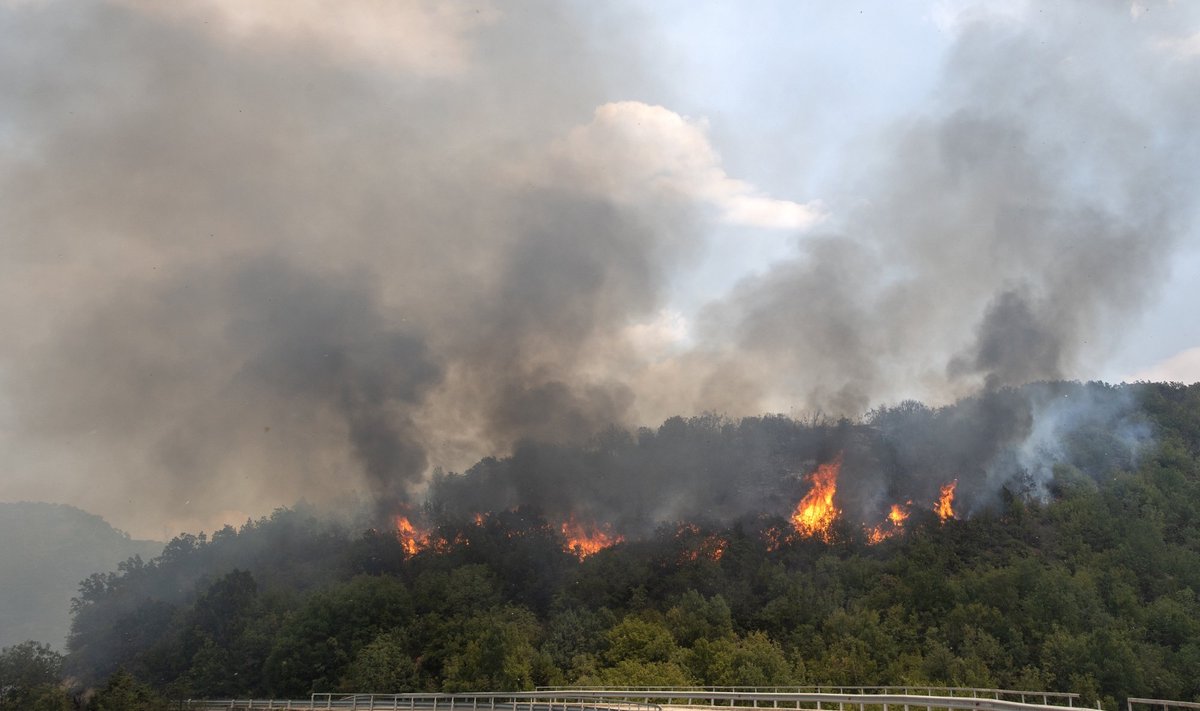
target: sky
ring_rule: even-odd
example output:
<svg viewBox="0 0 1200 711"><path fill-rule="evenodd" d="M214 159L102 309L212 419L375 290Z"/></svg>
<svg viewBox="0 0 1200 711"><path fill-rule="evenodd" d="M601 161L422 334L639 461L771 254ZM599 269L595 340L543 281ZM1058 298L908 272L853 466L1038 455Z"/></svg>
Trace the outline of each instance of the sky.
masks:
<svg viewBox="0 0 1200 711"><path fill-rule="evenodd" d="M1200 156L1200 6L1187 2L913 0L909 2L321 2L317 0L94 0L0 0L0 328L0 500L41 500L76 504L143 538L236 524L302 498L319 503L360 494L383 501L414 502L435 469L459 471L526 438L578 443L609 426L655 426L670 415L849 414L914 397L938 405L984 389L1050 378L1200 381L1200 233L1196 201Z"/></svg>

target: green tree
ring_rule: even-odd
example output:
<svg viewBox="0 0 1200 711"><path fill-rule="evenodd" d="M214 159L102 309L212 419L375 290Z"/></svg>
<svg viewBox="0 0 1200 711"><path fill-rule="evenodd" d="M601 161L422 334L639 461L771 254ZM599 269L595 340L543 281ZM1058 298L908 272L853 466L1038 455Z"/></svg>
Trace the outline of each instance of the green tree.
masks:
<svg viewBox="0 0 1200 711"><path fill-rule="evenodd" d="M63 661L61 656L47 645L31 640L0 650L0 711L59 711L71 708L70 697L59 687Z"/></svg>
<svg viewBox="0 0 1200 711"><path fill-rule="evenodd" d="M640 662L630 659L625 659L612 666L597 670L590 674L579 677L577 683L583 685L608 686L687 686L696 683L682 666L674 662Z"/></svg>
<svg viewBox="0 0 1200 711"><path fill-rule="evenodd" d="M758 686L783 685L792 681L790 666L779 644L773 641L763 632L755 632L742 639L723 638L714 640L701 639L685 654L686 664L694 678L704 685L727 686Z"/></svg>
<svg viewBox="0 0 1200 711"><path fill-rule="evenodd" d="M582 607L565 610L552 616L546 627L545 637L541 650L549 657L550 663L560 670L568 669L579 655L594 655L600 652L604 644L606 630L613 625L613 615L606 609L595 611Z"/></svg>
<svg viewBox="0 0 1200 711"><path fill-rule="evenodd" d="M410 596L402 582L392 578L362 576L313 594L284 621L264 666L266 688L274 695L292 697L306 695L315 691L331 691L336 689L349 664L359 651L383 632L399 627L411 619L413 608Z"/></svg>
<svg viewBox="0 0 1200 711"><path fill-rule="evenodd" d="M666 662L671 661L678 654L679 649L670 631L660 623L650 621L632 616L628 616L609 631L607 635L609 645L603 656L609 664L615 665L623 661L646 663Z"/></svg>
<svg viewBox="0 0 1200 711"><path fill-rule="evenodd" d="M104 686L97 690L88 705L89 711L168 711L170 705L150 687L137 681L133 676L123 670L119 670L108 679Z"/></svg>
<svg viewBox="0 0 1200 711"><path fill-rule="evenodd" d="M529 690L533 688L533 671L536 654L534 645L540 632L536 618L527 610L509 606L473 617L465 626L462 644L446 663L444 690L451 692L488 690L505 691Z"/></svg>
<svg viewBox="0 0 1200 711"><path fill-rule="evenodd" d="M379 635L360 651L350 663L340 686L346 691L364 693L405 693L419 690L419 678L414 660L407 650L408 642L403 631L393 630Z"/></svg>
<svg viewBox="0 0 1200 711"><path fill-rule="evenodd" d="M719 595L707 599L695 590L690 590L683 595L678 603L667 612L666 620L679 645L690 646L698 640L714 640L731 637L733 633L731 611L724 598Z"/></svg>

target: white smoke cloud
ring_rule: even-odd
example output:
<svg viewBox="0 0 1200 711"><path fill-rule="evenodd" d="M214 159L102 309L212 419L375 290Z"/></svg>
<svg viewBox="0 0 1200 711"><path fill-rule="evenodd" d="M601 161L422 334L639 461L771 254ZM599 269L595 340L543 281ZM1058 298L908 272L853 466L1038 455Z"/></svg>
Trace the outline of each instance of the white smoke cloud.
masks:
<svg viewBox="0 0 1200 711"><path fill-rule="evenodd" d="M607 103L597 108L590 123L574 128L553 149L554 169L542 179L558 179L564 174L594 193L634 205L669 200L699 203L714 209L723 223L768 229L807 230L825 217L819 202L801 203L767 196L750 183L729 176L722 167L720 156L709 140L706 122L679 115L664 107L633 101Z"/></svg>

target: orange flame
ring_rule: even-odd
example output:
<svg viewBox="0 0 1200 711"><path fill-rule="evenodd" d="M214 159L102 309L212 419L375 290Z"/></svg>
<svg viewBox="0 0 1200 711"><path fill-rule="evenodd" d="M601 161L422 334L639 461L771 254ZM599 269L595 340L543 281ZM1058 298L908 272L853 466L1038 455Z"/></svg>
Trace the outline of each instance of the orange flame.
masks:
<svg viewBox="0 0 1200 711"><path fill-rule="evenodd" d="M623 542L624 537L612 533L609 525L598 526L594 525L586 526L580 524L572 517L561 524L561 531L566 540L565 551L574 555L581 560L599 551L617 544Z"/></svg>
<svg viewBox="0 0 1200 711"><path fill-rule="evenodd" d="M956 517L953 507L953 503L957 484L957 478L951 482L941 487L939 500L934 509L935 512L942 522Z"/></svg>
<svg viewBox="0 0 1200 711"><path fill-rule="evenodd" d="M891 506L887 519L875 527L867 531L867 537L868 543L873 545L896 535L903 530L904 523L909 516L909 512L905 507L912 504L911 500L902 505L896 503Z"/></svg>
<svg viewBox="0 0 1200 711"><path fill-rule="evenodd" d="M451 552L457 546L470 546L470 541L460 531L451 539L442 536L432 539L428 546L434 551L440 554Z"/></svg>
<svg viewBox="0 0 1200 711"><path fill-rule="evenodd" d="M789 539L788 533L784 530L777 526L771 526L761 531L761 536L766 545L767 552L773 552L779 550Z"/></svg>
<svg viewBox="0 0 1200 711"><path fill-rule="evenodd" d="M728 540L716 534L702 535L699 527L693 524L681 524L677 529L675 536L677 540L684 541L686 546L679 559L680 562L693 562L703 558L713 561L720 561L728 545Z"/></svg>
<svg viewBox="0 0 1200 711"><path fill-rule="evenodd" d="M710 560L715 561L720 561L728 545L728 541L720 536L713 535L706 538L701 546L699 553Z"/></svg>
<svg viewBox="0 0 1200 711"><path fill-rule="evenodd" d="M428 532L418 528L406 517L398 514L395 519L396 532L404 551L411 556L428 547L430 542L430 536Z"/></svg>
<svg viewBox="0 0 1200 711"><path fill-rule="evenodd" d="M794 527L802 536L815 537L827 542L832 540L832 525L841 512L835 505L833 500L836 493L837 480L842 462L842 454L840 453L833 461L820 465L814 473L809 477L812 487L797 506L791 518Z"/></svg>

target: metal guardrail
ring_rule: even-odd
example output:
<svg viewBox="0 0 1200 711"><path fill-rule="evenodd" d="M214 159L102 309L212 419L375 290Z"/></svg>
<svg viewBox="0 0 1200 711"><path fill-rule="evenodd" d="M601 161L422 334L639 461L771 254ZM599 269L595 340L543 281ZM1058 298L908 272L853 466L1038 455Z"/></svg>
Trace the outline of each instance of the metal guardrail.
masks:
<svg viewBox="0 0 1200 711"><path fill-rule="evenodd" d="M571 693L579 695L594 694L610 698L620 695L624 698L686 707L717 706L740 708L811 709L830 711L836 707L839 711L867 711L868 707L888 711L894 706L910 711L914 708L979 711L1062 711L1064 705L1044 704L982 696L951 696L891 693L773 692L731 691L713 691L678 689L642 690L619 691L611 688L592 690L576 688Z"/></svg>
<svg viewBox="0 0 1200 711"><path fill-rule="evenodd" d="M1127 699L1127 711L1134 711L1135 706L1147 706L1154 710L1169 711L1173 709L1200 709L1200 703L1194 702L1165 700L1159 699L1137 698L1131 697Z"/></svg>
<svg viewBox="0 0 1200 711"><path fill-rule="evenodd" d="M259 709L282 711L296 710L347 709L354 711L614 711L663 711L658 704L635 701L624 698L607 699L603 696L590 693L580 696L568 693L520 692L488 693L490 692L454 694L350 694L316 693L304 700L254 699L191 700L181 702L180 707L189 711L237 711Z"/></svg>
<svg viewBox="0 0 1200 711"><path fill-rule="evenodd" d="M288 710L345 709L361 711L662 711L662 707L719 707L743 709L793 709L797 711L1013 711L1059 711L1072 706L1078 695L1049 692L992 689L990 695L980 695L981 689L948 688L937 691L958 692L964 695L896 693L887 689L904 691L925 690L931 687L852 687L865 693L838 693L821 686L822 691L793 691L715 690L671 687L575 688L554 690L548 689L531 692L443 694L314 694L306 700L210 700L185 702L182 707L191 711L229 711L256 709ZM1061 702L1057 704L1030 702L1029 697L1039 700L1044 696ZM1020 700L1000 698L1007 693L1027 696Z"/></svg>
<svg viewBox="0 0 1200 711"><path fill-rule="evenodd" d="M626 694L645 691L696 692L723 692L789 694L801 693L866 694L883 695L890 694L950 697L990 698L997 700L1019 701L1023 703L1036 703L1039 699L1042 705L1058 705L1074 707L1081 697L1078 693L971 687L952 687L924 685L892 686L836 686L822 685L800 686L577 686L538 686L535 691L566 693L581 691L600 691Z"/></svg>

